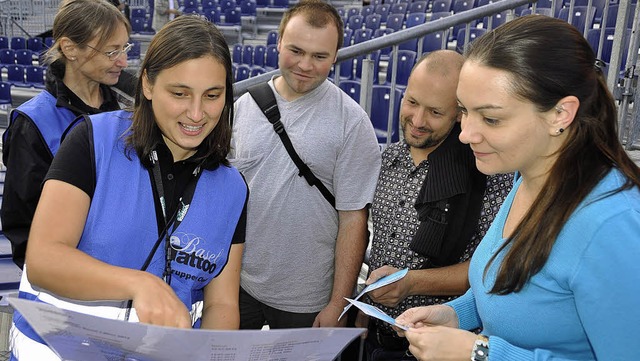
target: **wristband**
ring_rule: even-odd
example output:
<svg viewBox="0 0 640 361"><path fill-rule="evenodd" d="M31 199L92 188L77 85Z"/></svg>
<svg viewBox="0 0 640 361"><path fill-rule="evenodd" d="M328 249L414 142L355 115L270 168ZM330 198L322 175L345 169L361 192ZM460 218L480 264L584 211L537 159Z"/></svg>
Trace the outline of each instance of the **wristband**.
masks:
<svg viewBox="0 0 640 361"><path fill-rule="evenodd" d="M489 340L487 336L479 334L474 344L471 354L470 361L488 361L489 352L489 348L488 344Z"/></svg>

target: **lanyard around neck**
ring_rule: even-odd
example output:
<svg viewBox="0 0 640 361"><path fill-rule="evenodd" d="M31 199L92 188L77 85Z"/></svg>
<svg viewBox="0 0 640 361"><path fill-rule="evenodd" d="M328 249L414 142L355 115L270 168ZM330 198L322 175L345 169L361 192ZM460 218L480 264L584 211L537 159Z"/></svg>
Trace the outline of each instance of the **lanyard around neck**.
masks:
<svg viewBox="0 0 640 361"><path fill-rule="evenodd" d="M163 239L165 242L165 265L162 277L167 284L170 284L172 271L171 266L171 262L173 258L173 249L171 245L171 235L180 224L185 217L195 192L195 188L201 172L201 164L195 168L179 200L179 204L175 209L171 217L167 218L166 202L165 198L160 165L158 158L157 153L154 149L150 154L150 159L152 164L151 171L154 181L156 193L162 210L162 216L163 228L144 264L141 270L146 270Z"/></svg>

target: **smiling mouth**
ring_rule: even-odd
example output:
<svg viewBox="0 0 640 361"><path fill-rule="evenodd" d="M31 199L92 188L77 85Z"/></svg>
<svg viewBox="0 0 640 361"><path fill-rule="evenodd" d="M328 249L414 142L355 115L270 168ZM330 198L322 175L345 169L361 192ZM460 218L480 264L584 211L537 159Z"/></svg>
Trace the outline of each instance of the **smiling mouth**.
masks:
<svg viewBox="0 0 640 361"><path fill-rule="evenodd" d="M179 124L186 130L191 132L195 132L201 129L202 129L203 125L196 126L188 125L181 123Z"/></svg>

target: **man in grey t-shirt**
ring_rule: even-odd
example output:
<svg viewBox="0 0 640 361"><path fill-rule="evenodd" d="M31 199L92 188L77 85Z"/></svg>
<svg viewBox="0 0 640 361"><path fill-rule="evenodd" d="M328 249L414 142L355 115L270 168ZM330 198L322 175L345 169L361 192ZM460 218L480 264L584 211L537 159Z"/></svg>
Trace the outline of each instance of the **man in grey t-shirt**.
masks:
<svg viewBox="0 0 640 361"><path fill-rule="evenodd" d="M343 29L339 14L331 5L319 0L303 0L288 10L282 18L278 43L280 76L274 78L268 83L275 95L283 124L299 156L335 197L335 208L330 205L317 188L308 184L299 172L273 128L249 93L236 100L232 144L231 162L244 174L250 189L247 218L247 231L241 276L240 312L242 328L260 329L266 322L272 328L311 327L332 327L344 325L345 319L339 322L338 317L346 303L344 298L352 296L367 244L367 208L372 201L381 159L376 137L369 118L360 106L326 78L342 44Z"/></svg>

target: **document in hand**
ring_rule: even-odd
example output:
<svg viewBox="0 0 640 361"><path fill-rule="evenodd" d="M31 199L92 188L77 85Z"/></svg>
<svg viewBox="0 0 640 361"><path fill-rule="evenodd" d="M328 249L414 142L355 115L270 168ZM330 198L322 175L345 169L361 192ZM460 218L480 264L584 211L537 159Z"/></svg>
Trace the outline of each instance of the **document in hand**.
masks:
<svg viewBox="0 0 640 361"><path fill-rule="evenodd" d="M408 272L408 268L405 268L394 273L383 277L379 279L375 282L369 285L362 290L353 300L357 301L359 299L366 293L368 292L387 285L395 282L405 277ZM352 303L348 303L344 308L338 319L339 321L352 305Z"/></svg>
<svg viewBox="0 0 640 361"><path fill-rule="evenodd" d="M366 330L359 328L303 328L297 329L221 331L164 327L108 319L61 309L51 305L17 298L9 298L9 303L26 319L36 332L62 360L82 360L101 361L116 360L139 361L173 361L177 360L200 361L222 360L229 361L266 361L270 360L289 361L333 361L347 345Z"/></svg>
<svg viewBox="0 0 640 361"><path fill-rule="evenodd" d="M399 324L391 317L378 308L374 306L358 301L345 298L350 304L352 304L369 316L376 318L392 325L396 326L401 329L406 331L409 327Z"/></svg>

